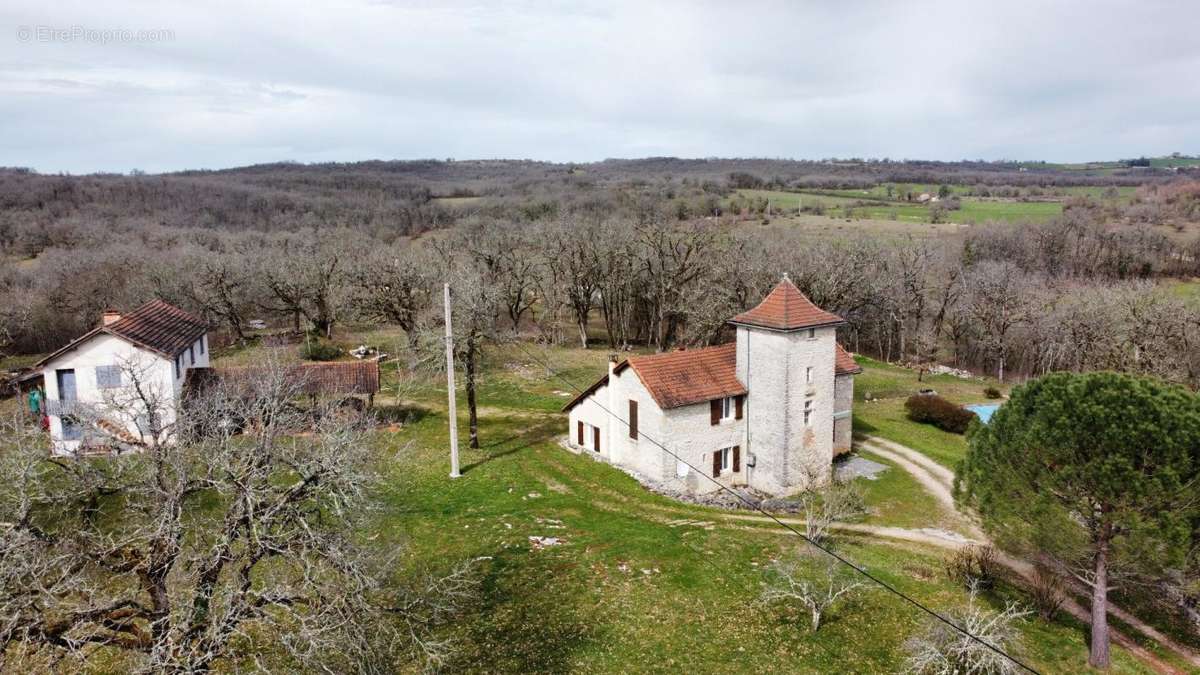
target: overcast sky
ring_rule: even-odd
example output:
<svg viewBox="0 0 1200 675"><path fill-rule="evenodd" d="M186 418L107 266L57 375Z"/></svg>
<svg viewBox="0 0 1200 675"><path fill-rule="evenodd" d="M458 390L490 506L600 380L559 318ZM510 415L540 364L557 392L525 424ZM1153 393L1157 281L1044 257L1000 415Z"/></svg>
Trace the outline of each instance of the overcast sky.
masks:
<svg viewBox="0 0 1200 675"><path fill-rule="evenodd" d="M344 1L325 4L244 0L233 3L3 1L0 15L0 166L30 166L42 172L147 171L227 167L263 162L427 158L531 158L570 162L656 155L770 157L1012 158L1074 161L1200 150L1200 2L898 2L693 2L504 3Z"/></svg>

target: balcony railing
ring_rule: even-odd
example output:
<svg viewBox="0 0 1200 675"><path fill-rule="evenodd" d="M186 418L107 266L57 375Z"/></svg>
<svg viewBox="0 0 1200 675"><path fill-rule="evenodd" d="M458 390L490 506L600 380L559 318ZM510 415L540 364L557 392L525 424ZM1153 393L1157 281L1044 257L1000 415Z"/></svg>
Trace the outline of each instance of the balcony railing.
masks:
<svg viewBox="0 0 1200 675"><path fill-rule="evenodd" d="M51 416L70 416L77 415L86 410L85 406L82 402L75 400L60 400L48 399L45 401L46 407L46 413Z"/></svg>

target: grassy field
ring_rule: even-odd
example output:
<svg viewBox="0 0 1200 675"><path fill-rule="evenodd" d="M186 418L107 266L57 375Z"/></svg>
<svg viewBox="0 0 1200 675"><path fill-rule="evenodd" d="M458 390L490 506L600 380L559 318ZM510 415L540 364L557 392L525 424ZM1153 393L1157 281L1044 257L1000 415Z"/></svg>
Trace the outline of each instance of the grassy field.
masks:
<svg viewBox="0 0 1200 675"><path fill-rule="evenodd" d="M838 609L818 634L807 633L803 617L795 611L764 607L757 601L769 560L798 547L796 539L769 525L726 525L712 509L682 504L651 494L618 469L563 451L554 441L564 433L562 416L551 412L562 404L562 385L517 351L494 355L483 384L483 448L463 452L464 478L449 481L445 445L444 388L432 381L406 406L423 410L419 420L394 437L381 437L386 452L395 454L394 478L377 526L390 543L407 546L415 569L436 569L452 560L485 556L483 594L470 613L447 632L460 648L449 669L473 671L741 671L748 663L771 664L769 669L796 672L892 672L900 666L904 640L923 624L916 612L885 592L871 591ZM943 610L963 604L965 593L942 577L940 553L861 538L845 537L836 542L840 550L886 580ZM903 473L893 469L875 481L861 481L873 513L867 521L906 527L943 525L935 504ZM1033 620L1024 625L1024 655L1045 672L1078 672L1086 657L1082 626L1069 621L1050 624ZM544 348L538 357L561 365L567 377L584 385L604 370L602 352ZM532 551L528 536L560 536L567 542L561 546ZM1119 649L1116 672L1145 672ZM1019 591L1004 584L988 601L998 603ZM879 381L897 376L880 365Z"/></svg>
<svg viewBox="0 0 1200 675"><path fill-rule="evenodd" d="M1196 306L1200 306L1200 279L1194 279L1186 281L1173 281L1164 283L1163 286L1168 294Z"/></svg>
<svg viewBox="0 0 1200 675"><path fill-rule="evenodd" d="M769 199L774 213L795 214L799 206L810 207L821 204L830 218L850 217L918 223L928 223L932 219L929 207L913 203L888 200L873 196L854 196L854 191L840 191L836 193L790 192L766 190L742 190L738 193L744 200ZM1062 214L1062 203L1057 201L1029 201L1003 200L962 197L960 209L945 213L945 220L954 223L979 223L993 220L1004 221L1043 221Z"/></svg>
<svg viewBox="0 0 1200 675"><path fill-rule="evenodd" d="M829 192L842 196L851 198L898 199L900 195L911 192L917 195L924 193L935 195L939 193L941 184L898 183L882 183L866 190L834 190ZM1040 189L1041 195L1036 198L1051 200L1060 199L1072 196L1086 196L1098 199L1106 199L1105 195L1108 188L1099 186L1053 186ZM946 184L952 195L957 195L964 198L970 198L969 193L971 186L960 184ZM1117 199L1127 200L1135 195L1137 188L1132 186L1117 186ZM887 189L890 185L893 190L892 197L888 196ZM1027 195L1029 188L1025 188Z"/></svg>
<svg viewBox="0 0 1200 675"><path fill-rule="evenodd" d="M571 392L522 351L508 347L490 349L481 377L481 449L462 449L462 478L449 480L445 381L439 376L412 378L385 364L383 389L376 400L381 414L403 424L373 432L380 470L388 478L361 537L383 551L401 551L401 576L443 572L461 561L475 558L480 590L463 615L442 631L455 650L445 669L451 672L740 672L745 671L881 673L901 670L905 644L927 621L916 609L882 590L869 590L836 607L818 633L808 632L806 614L794 608L768 607L759 602L766 566L777 557L803 549L797 538L771 523L724 519L726 512L677 502L649 492L622 471L557 446L567 423L558 410ZM958 402L983 401L983 383L939 376L918 384L912 372L865 359L857 387L855 428L913 445L948 465L963 454L962 441L902 418L897 407L908 390L930 385ZM838 550L882 579L941 612L964 605L966 592L943 576L941 551L861 536L842 535L833 540ZM956 516L944 512L907 474L894 467L873 481L859 479L871 513L861 522L902 527L953 527ZM1087 652L1084 626L1066 617L1050 623L1034 618L1023 623L1021 656L1044 673L1082 672ZM605 351L528 346L565 378L584 387L605 371ZM340 336L344 345L373 344L388 350L403 344L398 330L373 329ZM264 347L217 351L216 364L255 362L268 356ZM984 599L995 607L1010 599L1028 602L1018 589L1004 581ZM1121 648L1114 646L1114 673L1150 672ZM560 536L562 544L537 550L528 540L533 536ZM465 446L466 405L460 389L458 423Z"/></svg>
<svg viewBox="0 0 1200 675"><path fill-rule="evenodd" d="M912 370L879 362L863 357L858 357L865 371L855 379L854 432L876 435L917 449L952 470L966 454L966 442L964 436L943 431L931 425L913 423L907 418L904 407L905 399L923 389L932 387L939 395L962 405L1001 402L987 399L983 390L989 386L995 386L1006 394L1008 389L991 379L964 379L949 375L925 375L919 382L917 373Z"/></svg>

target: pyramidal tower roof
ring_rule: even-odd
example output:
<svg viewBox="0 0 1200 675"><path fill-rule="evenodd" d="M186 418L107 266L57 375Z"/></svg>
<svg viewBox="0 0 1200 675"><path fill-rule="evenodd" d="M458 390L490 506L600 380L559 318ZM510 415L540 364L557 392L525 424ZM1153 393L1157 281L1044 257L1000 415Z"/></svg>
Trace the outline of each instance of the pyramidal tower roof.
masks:
<svg viewBox="0 0 1200 675"><path fill-rule="evenodd" d="M791 281L785 273L783 278L759 305L730 319L730 323L762 327L776 330L789 331L815 327L836 325L846 323L841 317L821 309L809 300Z"/></svg>

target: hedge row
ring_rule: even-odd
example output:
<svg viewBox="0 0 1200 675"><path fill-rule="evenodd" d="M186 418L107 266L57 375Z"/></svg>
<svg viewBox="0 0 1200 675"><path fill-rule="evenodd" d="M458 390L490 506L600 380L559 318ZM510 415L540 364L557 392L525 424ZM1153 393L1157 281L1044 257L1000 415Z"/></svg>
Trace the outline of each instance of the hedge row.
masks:
<svg viewBox="0 0 1200 675"><path fill-rule="evenodd" d="M918 422L932 424L943 430L954 433L964 434L971 420L976 417L975 413L967 410L939 396L931 394L918 394L910 397L906 400L905 405L909 419Z"/></svg>

